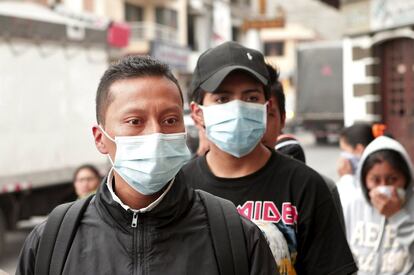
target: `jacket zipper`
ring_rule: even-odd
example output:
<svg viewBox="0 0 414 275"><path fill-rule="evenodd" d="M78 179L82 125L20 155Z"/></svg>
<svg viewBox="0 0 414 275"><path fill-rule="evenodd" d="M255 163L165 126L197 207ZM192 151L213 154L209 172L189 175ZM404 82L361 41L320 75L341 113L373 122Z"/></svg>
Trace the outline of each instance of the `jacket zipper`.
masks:
<svg viewBox="0 0 414 275"><path fill-rule="evenodd" d="M136 228L138 223L138 213L139 212L135 211L134 210L133 215L131 226L132 228Z"/></svg>
<svg viewBox="0 0 414 275"><path fill-rule="evenodd" d="M132 253L133 261L133 273L134 275L137 274L137 259L138 255L137 240L137 234L138 216L138 212L134 210L131 225L131 226L133 230L133 255Z"/></svg>

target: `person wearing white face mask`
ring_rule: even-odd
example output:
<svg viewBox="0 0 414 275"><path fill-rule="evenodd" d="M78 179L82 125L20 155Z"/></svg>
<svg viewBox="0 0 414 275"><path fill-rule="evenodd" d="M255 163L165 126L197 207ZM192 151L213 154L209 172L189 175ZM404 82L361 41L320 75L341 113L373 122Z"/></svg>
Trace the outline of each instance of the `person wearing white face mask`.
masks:
<svg viewBox="0 0 414 275"><path fill-rule="evenodd" d="M191 104L192 116L197 126L205 129L209 150L206 154L191 161L183 167L184 177L191 186L230 200L235 204L241 214L256 222L266 235L282 274L351 274L357 270L344 234L337 234L343 231L329 191L320 175L305 165L280 154L265 146L261 141L266 130L266 120L268 109L275 103L270 100L269 84L274 83L277 79L270 79L263 55L259 51L247 48L235 42L226 42L205 52L200 56L195 69L190 90L193 100ZM286 255L283 243L287 243L288 250Z"/></svg>
<svg viewBox="0 0 414 275"><path fill-rule="evenodd" d="M241 217L231 203L188 187L180 170L183 164L190 159L190 152L187 147L183 113L183 99L179 84L166 65L149 57L133 56L125 58L114 64L103 74L97 91L96 102L97 125L93 127L95 144L99 152L108 156L112 168L102 183L95 196L80 200L70 206L57 227L58 233L53 235L49 229L53 226L57 212L63 205L55 209L46 222L37 226L27 238L21 253L16 274L195 274L229 275L250 274L265 275L278 273L270 250L259 229L251 222ZM223 230L217 223L226 222L232 216L231 230ZM85 213L74 220L70 218L80 204ZM233 245L234 240L241 240L243 245ZM56 241L49 247L49 240L55 237ZM245 255L241 251L234 248L243 248ZM76 230L70 230L74 225Z"/></svg>
<svg viewBox="0 0 414 275"><path fill-rule="evenodd" d="M359 275L367 275L381 274L390 275L403 275L414 274L414 209L413 186L413 167L409 155L400 143L388 137L380 136L372 141L366 148L361 158L361 162L356 175L358 187L354 192L351 202L345 206L344 211L347 237L354 255L359 265Z"/></svg>
<svg viewBox="0 0 414 275"><path fill-rule="evenodd" d="M355 176L359 165L360 159L366 147L374 138L372 127L370 124L362 123L357 123L345 128L341 131L339 143L341 151L340 157L337 163L337 171L340 178L337 183L337 186L343 208L351 201L355 193L357 186Z"/></svg>

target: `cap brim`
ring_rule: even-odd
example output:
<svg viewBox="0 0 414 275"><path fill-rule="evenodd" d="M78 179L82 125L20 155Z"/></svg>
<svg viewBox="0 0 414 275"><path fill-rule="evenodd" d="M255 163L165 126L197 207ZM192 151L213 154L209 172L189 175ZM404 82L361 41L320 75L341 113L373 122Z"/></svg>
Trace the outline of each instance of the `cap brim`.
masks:
<svg viewBox="0 0 414 275"><path fill-rule="evenodd" d="M226 77L233 71L236 70L241 70L245 71L250 74L259 81L265 85L267 85L268 81L265 77L249 68L244 66L236 65L235 66L231 66L227 67L221 69L215 73L200 85L201 88L205 91L209 92L213 92L217 89L224 79Z"/></svg>

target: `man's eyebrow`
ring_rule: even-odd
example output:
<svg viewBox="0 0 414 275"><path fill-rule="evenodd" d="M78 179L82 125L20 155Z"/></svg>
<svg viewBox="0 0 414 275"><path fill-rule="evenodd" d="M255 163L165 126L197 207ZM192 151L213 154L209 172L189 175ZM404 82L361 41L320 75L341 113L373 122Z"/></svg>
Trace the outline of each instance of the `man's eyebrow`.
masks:
<svg viewBox="0 0 414 275"><path fill-rule="evenodd" d="M224 90L225 89L221 90L217 89L217 90L213 92L213 95L217 95L218 94L222 95L226 94L230 94L230 91Z"/></svg>
<svg viewBox="0 0 414 275"><path fill-rule="evenodd" d="M179 112L183 112L183 108L179 105L175 105L168 107L161 112L161 113L174 112L178 111Z"/></svg>
<svg viewBox="0 0 414 275"><path fill-rule="evenodd" d="M257 92L261 93L263 91L259 89L261 88L249 88L247 89L242 91L243 94L248 93ZM219 94L221 95L232 94L231 92L224 89L222 90L217 90L212 94Z"/></svg>
<svg viewBox="0 0 414 275"><path fill-rule="evenodd" d="M125 108L123 111L124 114L139 113L145 113L149 111L145 108L143 108L135 106L132 106ZM173 112L177 112L175 111L182 112L182 107L179 105L172 105L162 110L162 113Z"/></svg>
<svg viewBox="0 0 414 275"><path fill-rule="evenodd" d="M146 108L143 108L135 106L130 106L126 107L123 111L123 113L142 113L147 111Z"/></svg>
<svg viewBox="0 0 414 275"><path fill-rule="evenodd" d="M263 91L258 88L249 88L251 89L247 89L241 92L244 94L246 93L257 92L261 93Z"/></svg>

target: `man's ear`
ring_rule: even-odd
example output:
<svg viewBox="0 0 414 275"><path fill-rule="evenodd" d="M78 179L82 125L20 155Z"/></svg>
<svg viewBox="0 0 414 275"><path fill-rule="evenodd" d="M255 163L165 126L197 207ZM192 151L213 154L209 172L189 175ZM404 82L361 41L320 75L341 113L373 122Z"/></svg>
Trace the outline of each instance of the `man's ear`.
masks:
<svg viewBox="0 0 414 275"><path fill-rule="evenodd" d="M203 112L199 105L197 103L193 102L191 102L190 105L191 112L191 116L195 123L196 127L200 129L204 129L205 128L204 121Z"/></svg>
<svg viewBox="0 0 414 275"><path fill-rule="evenodd" d="M267 102L266 109L268 116L269 114L274 115L275 109L274 111L274 107L273 107L275 103L273 98L270 98Z"/></svg>
<svg viewBox="0 0 414 275"><path fill-rule="evenodd" d="M98 125L94 125L92 128L92 130L96 147L100 153L104 154L108 154L109 152L105 145L103 141L104 135L101 129Z"/></svg>

